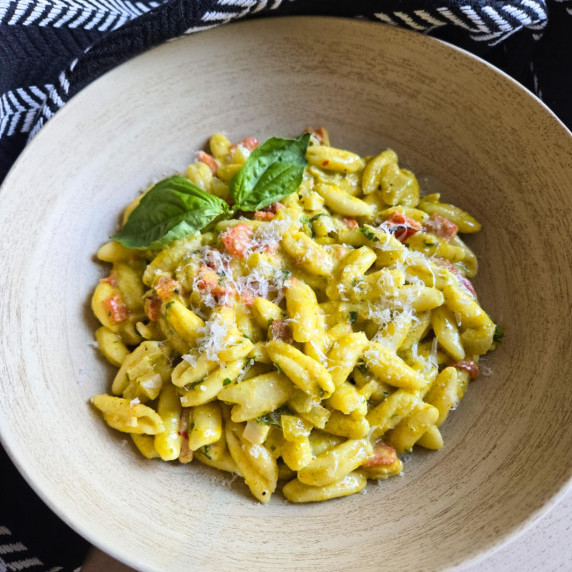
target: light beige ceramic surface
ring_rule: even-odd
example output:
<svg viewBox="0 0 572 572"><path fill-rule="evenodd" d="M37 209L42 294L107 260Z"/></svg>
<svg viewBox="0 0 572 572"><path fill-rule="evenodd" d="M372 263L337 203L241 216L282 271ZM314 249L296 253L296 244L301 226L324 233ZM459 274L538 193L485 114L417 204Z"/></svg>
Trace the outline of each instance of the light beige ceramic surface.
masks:
<svg viewBox="0 0 572 572"><path fill-rule="evenodd" d="M91 85L47 124L16 164L0 193L0 292L1 314L0 426L3 442L30 482L56 512L96 545L135 567L147 570L439 570L479 556L520 530L561 494L571 474L572 410L570 343L572 137L544 107L512 81L465 54L423 36L364 22L311 18L266 20L229 26L168 44L126 64ZM484 231L471 243L480 256L481 271L476 282L482 303L505 328L507 340L485 363L491 374L473 383L465 400L443 428L446 446L442 451L409 456L403 477L369 486L366 494L321 504L297 506L275 497L267 507L254 502L241 484L204 469L140 459L127 440L108 430L88 404L89 397L106 389L112 374L94 349L89 297L96 282L107 271L91 256L115 229L121 208L148 182L183 168L212 133L224 129L233 140L246 136L295 135L308 126L328 126L334 144L372 154L390 144L400 155L403 164L417 173L424 187L469 210L484 224Z"/></svg>

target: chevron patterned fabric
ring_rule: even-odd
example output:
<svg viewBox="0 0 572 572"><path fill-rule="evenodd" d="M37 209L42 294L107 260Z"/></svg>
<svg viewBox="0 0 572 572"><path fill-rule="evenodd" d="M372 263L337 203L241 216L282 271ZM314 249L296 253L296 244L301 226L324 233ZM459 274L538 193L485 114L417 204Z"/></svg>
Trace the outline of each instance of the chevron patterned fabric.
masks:
<svg viewBox="0 0 572 572"><path fill-rule="evenodd" d="M353 0L349 2L325 2L321 0L0 0L0 183L24 147L42 127L67 101L95 79L116 66L152 47L181 35L197 33L238 19L292 15L332 15L361 18L403 27L443 39L477 54L503 70L539 96L568 126L572 128L572 0ZM22 570L76 570L80 565L89 545L53 515L28 487L0 447L0 572Z"/></svg>

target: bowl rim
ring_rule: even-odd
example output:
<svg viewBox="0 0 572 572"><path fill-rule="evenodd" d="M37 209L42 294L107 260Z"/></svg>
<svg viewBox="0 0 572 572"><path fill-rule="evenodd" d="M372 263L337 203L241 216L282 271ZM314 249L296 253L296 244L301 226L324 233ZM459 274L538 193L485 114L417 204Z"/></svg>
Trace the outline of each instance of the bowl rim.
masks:
<svg viewBox="0 0 572 572"><path fill-rule="evenodd" d="M172 43L231 27L267 24L276 20L287 21L312 20L316 22L334 20L355 24L359 26L378 27L400 34L412 35L425 38L429 43L436 42L446 48L451 49L496 73L512 84L516 88L522 90L535 100L563 129L572 139L572 125L570 129L563 121L543 100L527 87L519 82L507 73L476 54L445 40L431 36L423 32L419 32L386 23L334 15L299 15L279 16L270 15L253 19L237 20L211 28L171 38L132 57L104 73L96 78L69 99L65 105L57 110L35 135L27 140L25 146L14 162L0 185L0 194L5 186L11 174L29 153L30 144L46 131L47 125L52 124L55 117L60 117L65 109L69 109L70 105L77 105L77 100L84 92L101 79L105 78L137 59L141 58L154 51L162 49Z"/></svg>
<svg viewBox="0 0 572 572"><path fill-rule="evenodd" d="M236 28L240 27L253 28L275 24L310 20L316 22L337 20L345 26L366 27L380 30L380 34L415 36L422 42L440 45L447 50L452 50L464 58L468 58L476 65L484 66L491 73L510 83L516 89L524 92L535 101L554 123L555 127L562 128L568 137L572 151L572 132L548 105L529 89L502 70L480 57L447 41L418 32L385 23L340 16L310 15L271 16L235 21L196 33L182 35L165 41L127 60L93 80L76 94L46 122L44 126L30 139L11 167L0 187L0 206L5 195L3 191L11 185L14 175L35 151L36 143L49 136L69 114L73 114L94 85L107 80L115 74L122 74L125 67L130 65L133 61L146 58L151 54L169 47L172 43L190 42L206 33L222 33L229 27ZM37 472L27 467L24 457L18 452L5 428L4 423L0 422L0 443L21 475L30 487L55 514L60 519L92 545L124 564L143 571L157 571L152 565L134 558L129 551L100 542L90 531L85 531L75 518L64 512L52 499L49 492L38 483ZM469 557L449 564L443 569L456 570L476 564L496 553L502 548L522 536L567 496L572 490L572 469L567 478L554 487L555 493L541 506L531 511L525 519L502 532Z"/></svg>

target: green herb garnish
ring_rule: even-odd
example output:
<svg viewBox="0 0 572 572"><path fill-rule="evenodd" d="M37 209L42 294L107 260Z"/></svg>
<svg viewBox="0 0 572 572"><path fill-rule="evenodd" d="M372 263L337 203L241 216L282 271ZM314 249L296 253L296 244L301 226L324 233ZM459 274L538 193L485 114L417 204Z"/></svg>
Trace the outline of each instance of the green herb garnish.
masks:
<svg viewBox="0 0 572 572"><path fill-rule="evenodd" d="M143 197L120 232L111 238L130 249L160 249L174 240L202 230L221 215L233 214L224 200L201 189L184 177L177 175L158 182ZM311 135L307 133L296 139L270 138L252 152L243 167L231 180L229 186L235 210L257 211L282 199L296 191L301 183L306 164L305 156Z"/></svg>
<svg viewBox="0 0 572 572"><path fill-rule="evenodd" d="M269 425L281 426L281 415L285 414L288 415L292 415L293 413L286 404L277 409L265 415L261 416L256 419L257 422Z"/></svg>
<svg viewBox="0 0 572 572"><path fill-rule="evenodd" d="M204 382L205 380L205 378L195 382L190 383L184 386L184 389L187 391L194 389Z"/></svg>
<svg viewBox="0 0 572 572"><path fill-rule="evenodd" d="M373 242L379 242L379 238L377 237L373 231L367 228L360 228L360 232L369 240Z"/></svg>
<svg viewBox="0 0 572 572"><path fill-rule="evenodd" d="M182 176L173 176L159 182L144 195L139 204L130 215L121 231L111 238L116 241L131 249L157 249L162 248L174 240L199 231L219 216L229 212L227 203L221 199L204 191Z"/></svg>
<svg viewBox="0 0 572 572"><path fill-rule="evenodd" d="M311 134L306 133L296 139L287 139L272 137L253 150L242 169L231 179L229 187L236 209L248 211L257 211L282 199L296 191L300 186L307 163L305 157Z"/></svg>
<svg viewBox="0 0 572 572"><path fill-rule="evenodd" d="M368 374L369 373L369 369L365 363L359 363L357 366L358 371L364 375Z"/></svg>
<svg viewBox="0 0 572 572"><path fill-rule="evenodd" d="M495 323L495 331L493 335L493 342L498 344L499 343L503 340L504 336L504 332L500 326L497 322L493 322Z"/></svg>
<svg viewBox="0 0 572 572"><path fill-rule="evenodd" d="M314 237L314 234L312 226L310 220L305 216L301 216L300 219L299 219L302 225L303 229L306 234L312 238Z"/></svg>

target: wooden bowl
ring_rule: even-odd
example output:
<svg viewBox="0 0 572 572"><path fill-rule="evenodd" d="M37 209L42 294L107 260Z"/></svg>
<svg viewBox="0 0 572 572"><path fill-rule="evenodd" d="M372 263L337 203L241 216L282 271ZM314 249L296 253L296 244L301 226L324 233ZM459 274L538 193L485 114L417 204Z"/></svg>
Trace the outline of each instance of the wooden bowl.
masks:
<svg viewBox="0 0 572 572"><path fill-rule="evenodd" d="M90 85L52 119L20 157L0 191L1 321L0 429L3 444L34 489L69 524L91 542L136 569L163 570L438 570L480 557L524 529L564 493L571 475L572 409L570 342L572 136L545 106L511 79L467 53L420 35L371 23L325 18L286 18L239 23L169 43L125 64ZM116 227L120 210L148 182L182 169L212 133L223 130L234 140L248 136L295 135L307 126L327 126L335 145L372 155L389 145L399 153L402 164L417 173L424 191L440 191L445 199L470 211L484 224L484 231L471 242L481 261L476 285L485 308L503 325L507 337L498 350L484 361L491 374L472 383L467 396L443 428L446 446L439 452L416 452L406 460L404 476L368 486L367 493L320 504L289 505L278 494L267 507L253 501L242 484L205 468L143 460L126 439L109 430L88 403L91 396L108 388L112 374L93 345L96 324L89 308L90 294L105 270L92 256Z"/></svg>

